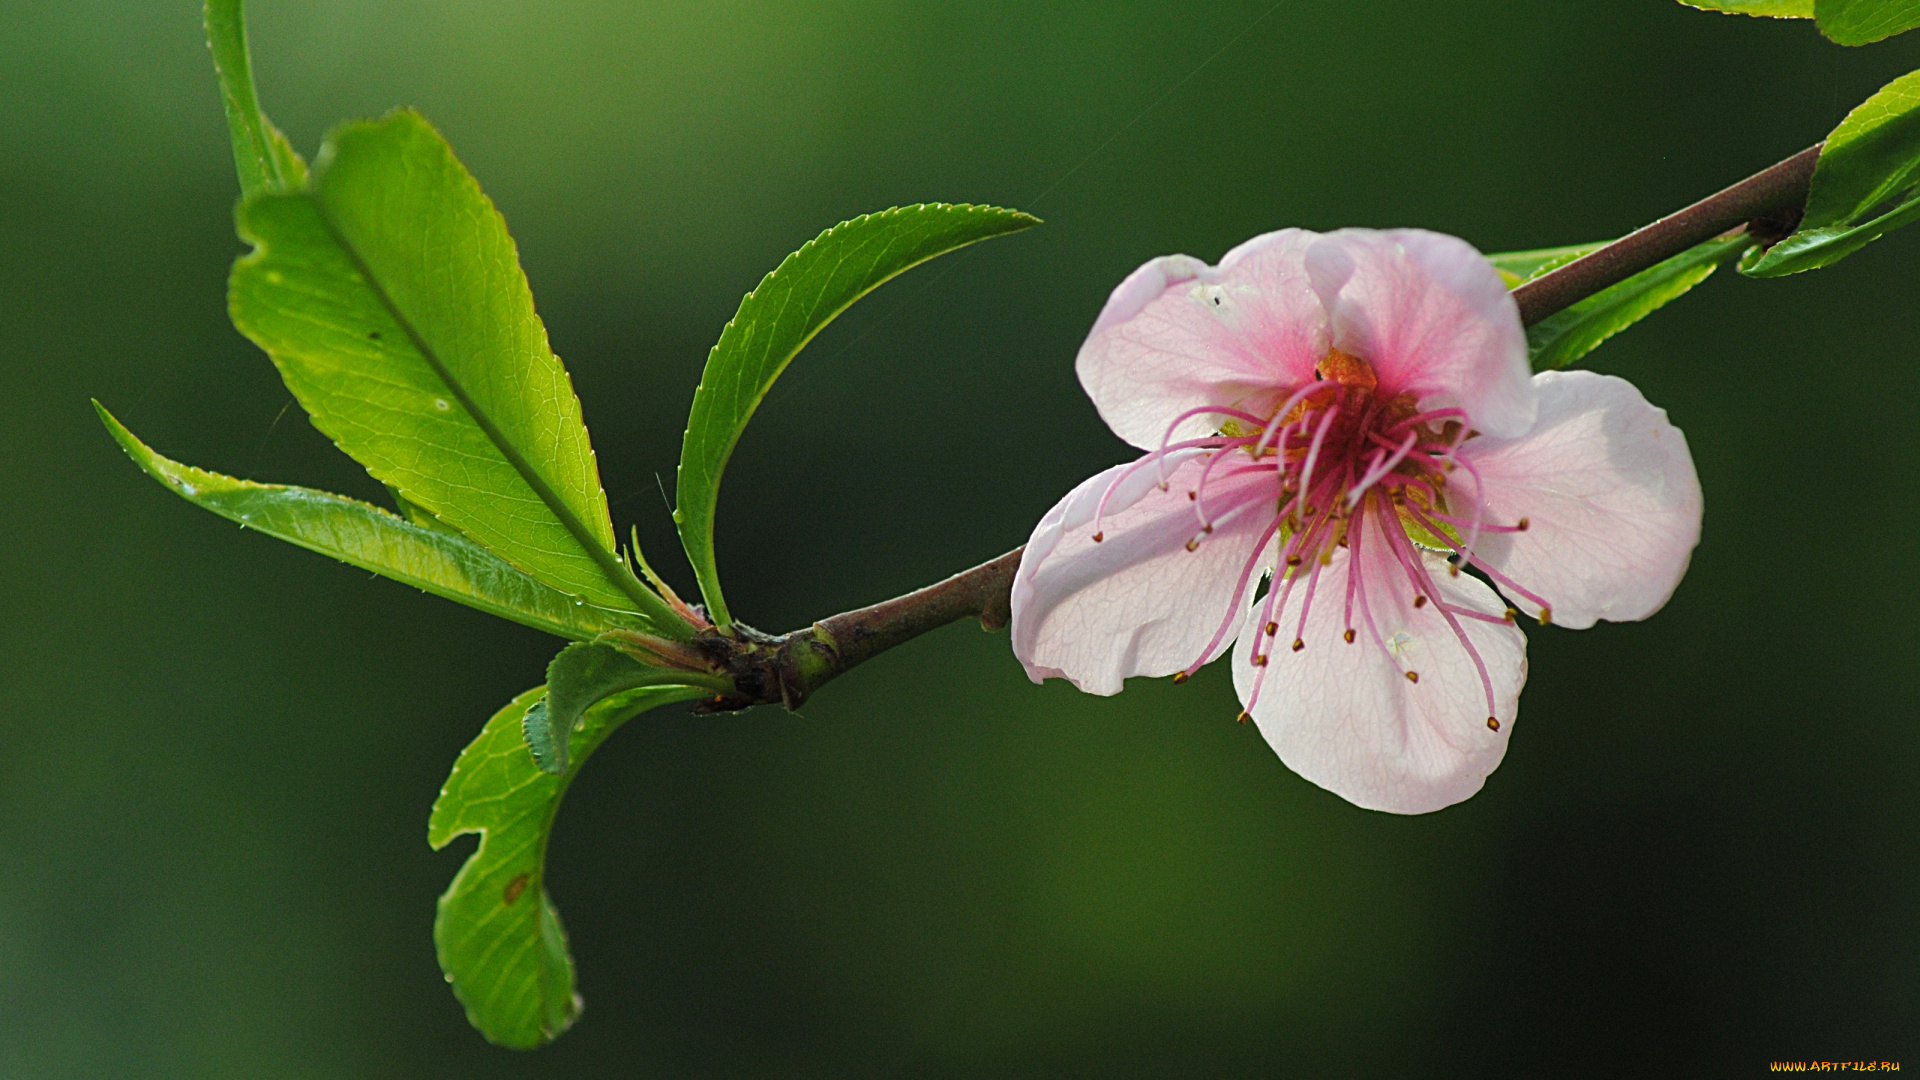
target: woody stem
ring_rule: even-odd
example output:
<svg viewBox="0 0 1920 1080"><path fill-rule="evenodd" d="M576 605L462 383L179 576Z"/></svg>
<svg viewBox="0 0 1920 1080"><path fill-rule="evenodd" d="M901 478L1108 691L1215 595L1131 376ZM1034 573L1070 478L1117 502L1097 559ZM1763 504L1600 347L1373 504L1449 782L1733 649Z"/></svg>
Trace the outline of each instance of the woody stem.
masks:
<svg viewBox="0 0 1920 1080"><path fill-rule="evenodd" d="M1598 250L1517 287L1513 293L1525 325L1531 325L1609 287L1730 230L1745 226L1762 241L1777 240L1792 231L1805 204L1822 142L1686 208L1662 218Z"/></svg>

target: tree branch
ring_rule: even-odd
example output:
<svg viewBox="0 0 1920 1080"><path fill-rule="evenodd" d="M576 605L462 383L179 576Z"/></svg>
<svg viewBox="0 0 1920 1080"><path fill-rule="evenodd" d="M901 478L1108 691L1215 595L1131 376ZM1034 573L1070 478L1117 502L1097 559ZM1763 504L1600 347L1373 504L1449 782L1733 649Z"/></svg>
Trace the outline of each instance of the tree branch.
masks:
<svg viewBox="0 0 1920 1080"><path fill-rule="evenodd" d="M719 696L695 707L702 711L723 711L776 702L795 709L826 681L868 659L928 631L969 616L978 617L986 630L1001 630L1010 620L1010 590L1024 547L916 592L828 618L807 629L774 638L736 623L726 630L705 630L697 642L716 668L731 674L737 693ZM1771 244L1791 233L1802 215L1821 143L1513 290L1523 324L1531 325L1716 236L1745 225L1758 243Z"/></svg>
<svg viewBox="0 0 1920 1080"><path fill-rule="evenodd" d="M1531 325L1609 287L1730 230L1747 225L1760 243L1772 243L1791 233L1805 204L1823 142L1715 194L1642 228L1594 252L1519 286L1513 293L1525 325Z"/></svg>

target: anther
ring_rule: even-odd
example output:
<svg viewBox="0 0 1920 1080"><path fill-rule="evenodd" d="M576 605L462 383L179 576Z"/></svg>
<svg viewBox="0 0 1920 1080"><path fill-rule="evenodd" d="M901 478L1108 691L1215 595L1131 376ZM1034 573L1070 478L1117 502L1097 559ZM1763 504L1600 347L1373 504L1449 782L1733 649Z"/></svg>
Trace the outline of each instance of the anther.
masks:
<svg viewBox="0 0 1920 1080"><path fill-rule="evenodd" d="M1530 520L1526 517L1521 517L1515 527L1520 531L1527 531L1530 526Z"/></svg>
<svg viewBox="0 0 1920 1080"><path fill-rule="evenodd" d="M1337 546L1343 548L1347 548L1350 546L1348 536L1344 534L1337 540Z"/></svg>
<svg viewBox="0 0 1920 1080"><path fill-rule="evenodd" d="M1264 667L1268 665L1271 653L1257 655L1253 657L1253 662L1255 666Z"/></svg>
<svg viewBox="0 0 1920 1080"><path fill-rule="evenodd" d="M1212 523L1204 524L1202 531L1205 534L1212 534L1214 527Z"/></svg>
<svg viewBox="0 0 1920 1080"><path fill-rule="evenodd" d="M1550 625L1552 617L1551 608L1543 606L1538 616L1538 621L1540 625Z"/></svg>
<svg viewBox="0 0 1920 1080"><path fill-rule="evenodd" d="M1297 652L1302 650L1304 647L1304 639L1296 638L1292 645L1292 650Z"/></svg>
<svg viewBox="0 0 1920 1080"><path fill-rule="evenodd" d="M1409 671L1405 673L1405 677L1411 682L1417 684L1419 680L1419 676L1417 672L1413 671Z"/></svg>
<svg viewBox="0 0 1920 1080"><path fill-rule="evenodd" d="M1489 729L1496 732L1500 730L1500 723L1496 717L1488 716L1487 723Z"/></svg>
<svg viewBox="0 0 1920 1080"><path fill-rule="evenodd" d="M1347 628L1344 633L1343 637L1345 642L1349 644L1353 644L1356 636L1354 628Z"/></svg>
<svg viewBox="0 0 1920 1080"><path fill-rule="evenodd" d="M1091 538L1093 542L1099 543L1103 541L1104 537L1104 532L1096 532Z"/></svg>
<svg viewBox="0 0 1920 1080"><path fill-rule="evenodd" d="M1450 562L1447 564L1448 568L1449 577L1458 577L1460 571L1458 564Z"/></svg>
<svg viewBox="0 0 1920 1080"><path fill-rule="evenodd" d="M1190 490L1188 496L1190 501L1197 501L1197 492Z"/></svg>
<svg viewBox="0 0 1920 1080"><path fill-rule="evenodd" d="M1413 602L1413 606L1417 609L1424 607L1429 599L1423 594L1417 594Z"/></svg>
<svg viewBox="0 0 1920 1080"><path fill-rule="evenodd" d="M1296 568L1302 564L1302 557L1296 553L1288 557L1285 564L1290 568Z"/></svg>
<svg viewBox="0 0 1920 1080"><path fill-rule="evenodd" d="M1237 722L1243 724L1247 722L1251 719L1250 715L1247 711L1243 710L1237 715Z"/></svg>
<svg viewBox="0 0 1920 1080"><path fill-rule="evenodd" d="M1190 539L1190 540L1186 542L1185 547L1188 552L1193 552L1197 550L1198 542L1199 541Z"/></svg>
<svg viewBox="0 0 1920 1080"><path fill-rule="evenodd" d="M1176 685L1182 684L1188 681L1190 677L1187 672L1183 671L1173 675L1172 682Z"/></svg>
<svg viewBox="0 0 1920 1080"><path fill-rule="evenodd" d="M1515 622L1517 614L1516 609L1509 607L1505 609L1503 616L1504 621L1510 624Z"/></svg>
<svg viewBox="0 0 1920 1080"><path fill-rule="evenodd" d="M1272 636L1276 634L1278 626L1277 622L1269 621L1266 626L1265 631L1267 635Z"/></svg>

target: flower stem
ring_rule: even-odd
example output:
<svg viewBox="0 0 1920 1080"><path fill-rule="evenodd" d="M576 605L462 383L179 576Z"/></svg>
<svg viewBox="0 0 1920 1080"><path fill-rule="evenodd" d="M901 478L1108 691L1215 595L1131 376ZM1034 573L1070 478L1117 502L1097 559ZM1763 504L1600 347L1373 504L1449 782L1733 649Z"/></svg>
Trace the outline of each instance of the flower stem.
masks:
<svg viewBox="0 0 1920 1080"><path fill-rule="evenodd" d="M722 711L778 703L794 709L823 684L860 663L928 631L972 615L989 631L1001 629L1010 621L1010 590L1024 548L1020 548L916 592L827 618L809 628L775 638L741 625L703 631L694 646L705 650L715 667L730 675L737 690L695 706L701 711ZM1513 290L1523 324L1531 325L1716 236L1744 226L1757 242L1772 243L1792 232L1803 210L1821 147L1817 145Z"/></svg>

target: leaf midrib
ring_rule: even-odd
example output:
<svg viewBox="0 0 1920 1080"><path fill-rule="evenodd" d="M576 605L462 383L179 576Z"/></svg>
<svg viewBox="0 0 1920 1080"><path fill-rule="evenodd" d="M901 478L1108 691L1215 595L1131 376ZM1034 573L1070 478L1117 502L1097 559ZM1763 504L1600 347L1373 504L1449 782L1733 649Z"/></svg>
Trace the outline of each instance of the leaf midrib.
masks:
<svg viewBox="0 0 1920 1080"><path fill-rule="evenodd" d="M336 223L322 200L315 196L308 196L324 228L351 260L357 272L424 359L503 456L594 561L608 581L634 601L638 610L668 636L687 638L685 624L661 600L646 589L597 539L538 471L524 457L447 366L389 294L365 259Z"/></svg>

